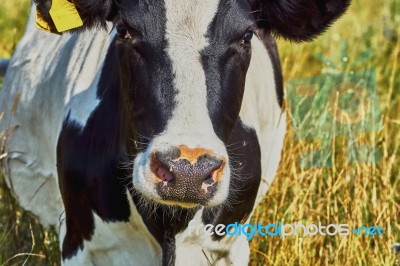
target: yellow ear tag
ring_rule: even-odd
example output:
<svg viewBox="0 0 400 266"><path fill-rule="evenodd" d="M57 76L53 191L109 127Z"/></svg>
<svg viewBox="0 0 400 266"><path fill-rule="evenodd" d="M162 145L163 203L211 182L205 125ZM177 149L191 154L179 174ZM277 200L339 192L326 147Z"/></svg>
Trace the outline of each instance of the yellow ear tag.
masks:
<svg viewBox="0 0 400 266"><path fill-rule="evenodd" d="M74 4L69 2L66 0L53 0L51 8L49 12L58 32L63 32L75 28L81 27L84 24Z"/></svg>

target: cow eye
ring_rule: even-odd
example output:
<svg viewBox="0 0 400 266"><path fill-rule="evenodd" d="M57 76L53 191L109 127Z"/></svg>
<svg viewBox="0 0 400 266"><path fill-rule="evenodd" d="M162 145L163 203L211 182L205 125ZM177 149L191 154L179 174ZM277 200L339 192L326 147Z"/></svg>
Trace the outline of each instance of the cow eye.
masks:
<svg viewBox="0 0 400 266"><path fill-rule="evenodd" d="M253 36L253 31L249 30L244 34L242 41L243 44L248 44L250 43Z"/></svg>
<svg viewBox="0 0 400 266"><path fill-rule="evenodd" d="M120 39L126 40L131 39L131 36L127 29L125 25L121 24L119 24L118 26L117 24L116 30L117 34Z"/></svg>

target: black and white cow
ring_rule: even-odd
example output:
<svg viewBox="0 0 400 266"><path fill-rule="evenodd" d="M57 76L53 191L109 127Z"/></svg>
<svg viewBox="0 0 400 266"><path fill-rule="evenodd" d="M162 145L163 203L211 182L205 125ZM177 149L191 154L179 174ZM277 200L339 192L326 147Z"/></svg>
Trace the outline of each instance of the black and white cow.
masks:
<svg viewBox="0 0 400 266"><path fill-rule="evenodd" d="M8 183L24 207L38 216L45 225L57 224L60 215L60 239L63 265L248 265L249 249L245 236L223 237L194 234L189 224L225 224L247 221L273 181L279 162L285 130L284 94L279 59L272 33L294 41L310 40L323 31L346 10L350 0L72 0L84 21L84 30L59 36L33 29L33 17L10 65L0 100L6 111L1 129L8 127L5 170ZM37 8L45 20L54 28L48 12L52 0L36 0Z"/></svg>

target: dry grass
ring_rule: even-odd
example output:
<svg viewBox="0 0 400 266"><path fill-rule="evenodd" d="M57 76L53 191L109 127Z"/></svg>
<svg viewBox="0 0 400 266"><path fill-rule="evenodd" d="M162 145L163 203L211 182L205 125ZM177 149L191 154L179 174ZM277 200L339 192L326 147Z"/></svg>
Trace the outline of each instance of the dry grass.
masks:
<svg viewBox="0 0 400 266"><path fill-rule="evenodd" d="M255 215L254 220L267 224L282 221L289 223L300 221L306 224L316 223L329 224L347 223L351 226L378 225L384 228L384 237L368 237L351 235L347 237L300 236L292 236L283 240L277 237L255 238L252 242L252 265L398 265L399 261L391 251L391 245L400 239L400 206L399 151L400 105L398 92L400 88L400 1L391 1L354 1L348 13L330 30L316 42L309 44L294 45L281 41L280 50L286 82L294 78L321 75L321 73L332 72L333 69L315 58L321 53L332 60L338 67L340 72L348 72L350 65L358 60L364 51L371 50L373 55L359 65L355 70L368 69L373 70L377 77L377 85L381 108L383 129L375 133L364 134L363 140L382 150L382 157L379 163L373 164L349 164L346 159L346 137L335 137L331 145L333 167L325 169L300 169L298 159L302 152L318 147L318 139L307 141L296 141L289 123L281 165L278 175L266 199ZM349 63L343 67L340 46L344 39L348 43L346 56ZM315 128L303 128L304 132L318 130L317 124Z"/></svg>
<svg viewBox="0 0 400 266"><path fill-rule="evenodd" d="M58 241L54 230L46 231L38 224L37 220L28 213L22 210L18 205L7 188L4 180L0 171L0 265L59 265L59 259ZM29 0L20 0L16 1L0 1L0 58L9 58L12 54L18 41L22 36L29 11ZM0 133L0 159L3 155L1 147L4 142L4 134ZM0 106L0 118L2 111ZM2 81L0 77L0 87Z"/></svg>
<svg viewBox="0 0 400 266"><path fill-rule="evenodd" d="M296 141L289 123L284 148L283 157L277 177L264 203L258 208L253 220L266 224L279 222L292 223L300 221L306 224L316 223L331 224L347 223L351 226L378 225L384 228L384 237L371 237L350 235L346 237L312 237L292 236L283 240L278 237L256 237L251 241L252 255L251 265L399 265L398 259L391 251L391 245L400 240L400 182L398 176L399 172L400 116L400 98L398 94L400 86L400 2L396 0L365 1L354 0L348 14L341 19L323 36L312 44L291 44L284 41L279 42L281 56L285 80L290 82L293 78L314 76L331 71L331 67L317 59L317 55L321 53L338 65L340 72L348 72L351 64L356 62L364 52L370 50L372 55L356 66L355 70L370 69L376 73L383 128L377 132L364 134L363 141L375 146L382 151L382 159L374 164L349 164L346 159L346 137L334 137L330 148L334 167L325 169L303 169L299 167L298 157L303 152L318 146L318 139L307 141ZM11 258L7 265L22 264L28 257L22 253L40 254L46 258L30 256L26 264L58 265L57 239L53 232L49 233L41 229L29 215L18 208L6 188L0 176L0 266ZM9 55L21 33L25 21L27 0L0 3L0 58ZM347 40L346 56L339 45ZM343 57L347 58L349 64L343 64ZM303 130L316 130L317 126Z"/></svg>

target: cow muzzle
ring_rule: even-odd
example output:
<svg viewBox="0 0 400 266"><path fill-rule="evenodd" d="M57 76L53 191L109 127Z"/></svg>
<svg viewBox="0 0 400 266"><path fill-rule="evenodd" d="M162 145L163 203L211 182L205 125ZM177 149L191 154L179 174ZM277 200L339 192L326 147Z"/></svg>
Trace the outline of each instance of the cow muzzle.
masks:
<svg viewBox="0 0 400 266"><path fill-rule="evenodd" d="M168 149L165 151L156 151L151 156L151 169L154 175L154 181L157 192L163 200L171 201L175 202L180 201L191 203L205 204L213 197L217 190L218 184L220 183L225 164L225 159L215 155L210 151L200 148L190 149L185 146L181 146Z"/></svg>
<svg viewBox="0 0 400 266"><path fill-rule="evenodd" d="M220 204L225 201L228 193L229 181L229 166L226 154L216 153L209 149L196 147L190 148L184 145L172 146L162 145L162 148L151 147L148 152L140 154L140 158L135 161L135 169L133 181L135 189L152 200L167 205L177 205L182 207L191 208L199 205L208 206L215 206Z"/></svg>

